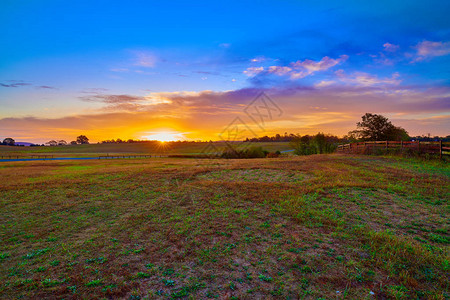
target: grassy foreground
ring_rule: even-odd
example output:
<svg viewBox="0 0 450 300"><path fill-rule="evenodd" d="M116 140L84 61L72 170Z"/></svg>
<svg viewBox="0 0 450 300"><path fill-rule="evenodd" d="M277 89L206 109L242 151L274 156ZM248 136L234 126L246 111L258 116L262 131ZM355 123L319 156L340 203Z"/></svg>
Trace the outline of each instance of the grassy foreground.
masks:
<svg viewBox="0 0 450 300"><path fill-rule="evenodd" d="M450 166L437 162L362 156L314 155L309 157L243 160L152 159L140 160L37 162L0 163L0 298L125 298L129 299L180 298L258 299L265 298L303 299L426 298L448 299Z"/></svg>

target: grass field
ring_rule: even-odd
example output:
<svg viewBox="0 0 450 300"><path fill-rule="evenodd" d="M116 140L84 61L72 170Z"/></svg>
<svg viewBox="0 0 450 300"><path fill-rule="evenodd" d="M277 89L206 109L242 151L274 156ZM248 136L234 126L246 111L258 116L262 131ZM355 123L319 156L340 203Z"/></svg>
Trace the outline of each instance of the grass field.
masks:
<svg viewBox="0 0 450 300"><path fill-rule="evenodd" d="M449 230L450 166L442 162L397 158L343 155L314 155L305 157L241 160L207 160L166 158L110 161L18 162L0 164L0 298L82 298L173 299L180 298L259 299L263 298L298 299L358 299L387 298L400 299L423 298L444 299L449 297Z"/></svg>
<svg viewBox="0 0 450 300"><path fill-rule="evenodd" d="M0 146L0 155L17 155L40 154L52 154L56 156L69 156L73 157L82 156L95 156L109 154L111 155L120 154L199 154L203 152L210 152L215 149L208 148L208 143L204 142L186 143L168 142L164 143L156 142L143 142L145 143L95 144L74 145L60 146L28 147L6 146ZM255 146L260 146L269 152L282 151L292 149L287 142L264 142L260 143L251 143ZM223 142L215 142L213 145L219 150L225 149L227 145Z"/></svg>

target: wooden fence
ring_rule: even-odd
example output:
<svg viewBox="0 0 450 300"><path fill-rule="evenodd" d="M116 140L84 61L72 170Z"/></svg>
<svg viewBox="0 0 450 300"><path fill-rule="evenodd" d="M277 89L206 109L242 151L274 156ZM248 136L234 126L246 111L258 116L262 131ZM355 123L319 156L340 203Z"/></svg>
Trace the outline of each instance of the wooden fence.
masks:
<svg viewBox="0 0 450 300"><path fill-rule="evenodd" d="M20 155L16 154L14 155L0 155L0 159L22 159L26 158L31 159L52 159L55 157L52 155L45 155L41 154L33 155Z"/></svg>
<svg viewBox="0 0 450 300"><path fill-rule="evenodd" d="M373 153L374 151L381 150L396 152L401 152L424 153L434 154L439 155L440 159L444 155L450 155L450 142L445 142L439 141L435 142L407 141L367 141L365 142L361 142L338 145L337 152L344 153Z"/></svg>
<svg viewBox="0 0 450 300"><path fill-rule="evenodd" d="M98 159L122 159L129 158L127 159L138 158L150 158L153 156L151 155L107 155L103 156L99 156ZM154 157L156 157L155 155Z"/></svg>

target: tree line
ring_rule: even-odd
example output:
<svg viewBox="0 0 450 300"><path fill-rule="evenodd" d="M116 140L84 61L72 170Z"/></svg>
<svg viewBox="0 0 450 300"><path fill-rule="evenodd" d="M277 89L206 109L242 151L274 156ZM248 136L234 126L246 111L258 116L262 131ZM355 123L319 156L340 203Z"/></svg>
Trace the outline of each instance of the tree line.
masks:
<svg viewBox="0 0 450 300"><path fill-rule="evenodd" d="M44 145L53 146L62 146L72 144L70 145L83 144L89 144L89 140L85 135L81 135L77 137L75 141L71 141L70 143L64 140L51 140L47 142L44 144L30 144L30 146L46 146ZM12 138L5 138L0 144L0 145L15 146L24 146L22 145L17 145L14 139Z"/></svg>
<svg viewBox="0 0 450 300"><path fill-rule="evenodd" d="M69 144L67 141L63 140L51 140L45 143L45 145L52 146L63 146L71 144L69 145L85 144L89 144L89 139L88 137L84 135L81 135L77 137L76 140L72 141Z"/></svg>

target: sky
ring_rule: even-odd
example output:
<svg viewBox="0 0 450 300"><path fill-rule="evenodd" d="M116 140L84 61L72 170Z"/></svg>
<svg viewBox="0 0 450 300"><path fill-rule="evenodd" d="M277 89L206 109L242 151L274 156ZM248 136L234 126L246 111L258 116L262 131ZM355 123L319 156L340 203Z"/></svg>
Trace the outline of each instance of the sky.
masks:
<svg viewBox="0 0 450 300"><path fill-rule="evenodd" d="M354 128L365 112L385 115L396 125L405 128L412 136L426 134L447 136L450 132L450 1L244 1L100 1L2 0L0 7L0 139L11 137L18 141L42 143L51 140L74 140L80 133L88 136L92 142L108 139L150 139L162 136L185 140L219 140L233 138L230 132L239 131L241 136L254 137L279 133L314 134L320 131L341 136Z"/></svg>

